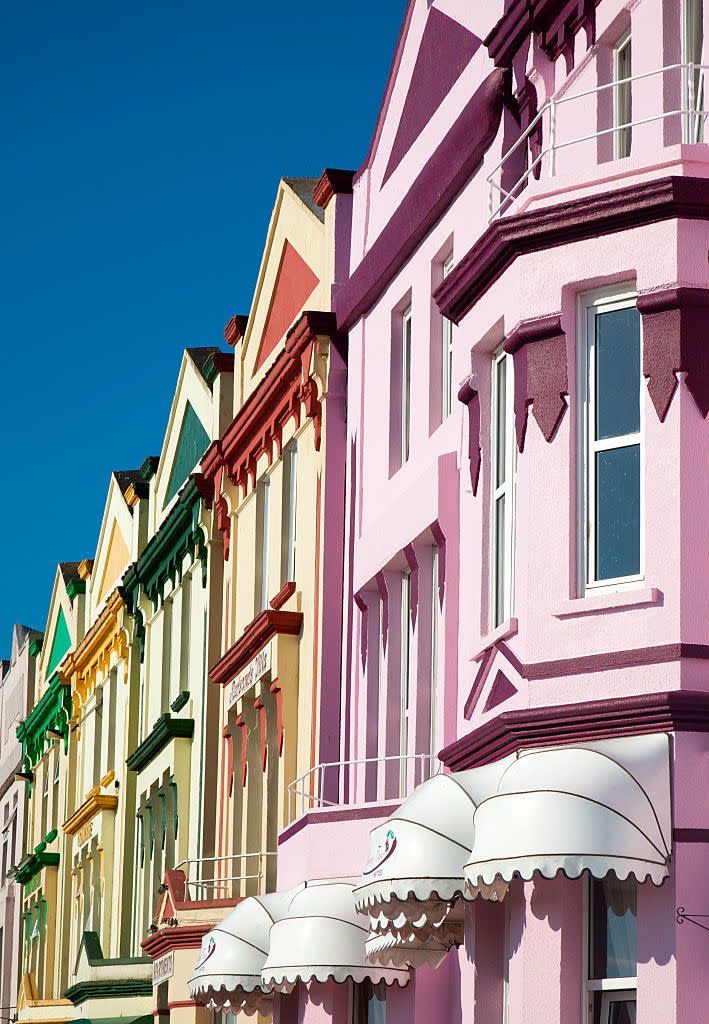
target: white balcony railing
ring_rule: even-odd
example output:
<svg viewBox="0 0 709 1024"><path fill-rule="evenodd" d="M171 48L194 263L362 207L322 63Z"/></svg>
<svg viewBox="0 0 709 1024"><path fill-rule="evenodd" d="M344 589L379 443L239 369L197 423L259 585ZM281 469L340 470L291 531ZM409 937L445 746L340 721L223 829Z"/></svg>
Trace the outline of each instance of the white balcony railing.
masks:
<svg viewBox="0 0 709 1024"><path fill-rule="evenodd" d="M558 155L563 150L608 137L614 143L623 137L629 139L634 129L649 124L675 120L678 125L677 139L685 143L704 141L704 120L709 114L704 109L704 77L709 65L686 63L670 65L574 93L565 94L546 103L488 177L488 216L489 222L504 214L525 189L531 178L553 178L557 172ZM679 105L669 102L670 110L663 109L626 120L617 118L616 99L625 87L646 81L661 79L662 93L672 95L672 78L677 81L675 91ZM572 125L588 123L588 113L597 119L597 105L592 111L580 109L593 97L602 97L607 94L610 126L576 134L572 128L567 138L565 133ZM503 178L513 176L515 166L523 162L525 167L513 184L503 185ZM568 108L570 115L562 126L559 121ZM573 104L577 104L578 121L574 117ZM664 106L663 97L658 95L658 106Z"/></svg>
<svg viewBox="0 0 709 1024"><path fill-rule="evenodd" d="M192 901L231 898L243 895L247 886L260 893L267 875L268 860L277 856L277 852L259 851L254 852L196 859L186 859L178 864L176 870L183 870L186 877L187 894ZM237 865L235 874L235 868L231 865Z"/></svg>
<svg viewBox="0 0 709 1024"><path fill-rule="evenodd" d="M435 754L407 754L324 763L315 766L288 785L290 820L294 820L313 808L332 807L373 801L379 799L406 799L417 785L438 773L442 767Z"/></svg>

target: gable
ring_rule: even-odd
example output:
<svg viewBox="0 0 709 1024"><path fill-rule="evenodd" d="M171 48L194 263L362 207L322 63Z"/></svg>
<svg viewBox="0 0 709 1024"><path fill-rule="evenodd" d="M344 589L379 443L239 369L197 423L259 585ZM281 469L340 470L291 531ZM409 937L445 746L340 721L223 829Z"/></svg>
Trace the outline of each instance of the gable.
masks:
<svg viewBox="0 0 709 1024"><path fill-rule="evenodd" d="M126 541L115 519L114 520L111 529L102 577L100 584L97 604L101 604L108 593L116 583L130 561L130 552Z"/></svg>
<svg viewBox="0 0 709 1024"><path fill-rule="evenodd" d="M505 641L498 640L479 655L476 674L464 707L464 716L467 721L477 721L492 713L504 712L512 708L526 705L528 698L528 685L524 673L524 668Z"/></svg>
<svg viewBox="0 0 709 1024"><path fill-rule="evenodd" d="M47 680L56 669L63 658L69 650L71 646L71 639L67 623L64 614L63 609L60 608L58 614L51 645L48 666L46 673Z"/></svg>
<svg viewBox="0 0 709 1024"><path fill-rule="evenodd" d="M186 404L170 475L165 499L163 503L163 509L167 506L191 473L209 446L210 438L189 400Z"/></svg>
<svg viewBox="0 0 709 1024"><path fill-rule="evenodd" d="M386 182L426 126L481 45L481 40L462 25L433 6L429 11L423 35L420 42L409 87L382 182Z"/></svg>
<svg viewBox="0 0 709 1024"><path fill-rule="evenodd" d="M259 369L271 354L303 308L305 304L320 283L319 279L290 241L286 239L284 243L271 302L256 363L255 370Z"/></svg>

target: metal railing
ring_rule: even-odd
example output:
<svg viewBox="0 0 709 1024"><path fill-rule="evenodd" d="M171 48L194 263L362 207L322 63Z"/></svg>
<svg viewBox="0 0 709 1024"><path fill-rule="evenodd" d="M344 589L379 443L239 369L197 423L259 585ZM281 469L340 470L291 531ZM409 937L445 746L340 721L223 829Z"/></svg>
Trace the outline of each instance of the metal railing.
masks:
<svg viewBox="0 0 709 1024"><path fill-rule="evenodd" d="M288 785L290 820L294 820L313 808L340 806L363 802L373 799L406 798L415 787L441 770L441 765L436 755L428 753L373 757L318 764L301 775Z"/></svg>
<svg viewBox="0 0 709 1024"><path fill-rule="evenodd" d="M709 66L691 63L678 63L552 99L541 108L525 130L486 179L488 184L488 221L500 216L521 193L531 177L540 177L545 168L549 178L556 174L557 155L560 150L607 136L618 136L637 127L677 117L681 122L681 138L684 143L703 141L704 122L709 112L704 110L704 74ZM613 90L615 94L625 86L644 80L666 75L671 72L680 72L680 104L678 108L622 122L568 139L558 139L558 111L565 105ZM524 171L514 184L507 188L502 185L502 172L515 155L524 156L526 164ZM527 145L534 136L541 139L538 152L534 156L532 147Z"/></svg>
<svg viewBox="0 0 709 1024"><path fill-rule="evenodd" d="M267 859L276 857L278 853L269 851L252 852L195 859L185 859L177 865L176 870L184 869L188 897L193 900L228 898L240 895L245 883L254 882L256 890L260 891L262 883L266 876ZM222 866L234 862L242 862L244 870L237 874L222 874ZM256 865L251 865L255 859Z"/></svg>

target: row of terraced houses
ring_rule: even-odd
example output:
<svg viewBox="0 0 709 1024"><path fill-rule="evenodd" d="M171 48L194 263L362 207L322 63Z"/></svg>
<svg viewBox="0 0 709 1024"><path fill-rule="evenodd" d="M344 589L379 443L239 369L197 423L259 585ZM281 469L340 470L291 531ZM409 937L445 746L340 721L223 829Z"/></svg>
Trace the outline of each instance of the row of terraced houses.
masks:
<svg viewBox="0 0 709 1024"><path fill-rule="evenodd" d="M359 170L280 180L250 313L231 318L222 344L183 352L161 453L111 477L97 547L58 564L45 630L16 626L0 678L0 1016L27 1024L234 1024L248 1016L284 1024L695 1024L709 1015L709 543L709 159L703 50L709 12L699 0L409 0L368 155Z"/></svg>

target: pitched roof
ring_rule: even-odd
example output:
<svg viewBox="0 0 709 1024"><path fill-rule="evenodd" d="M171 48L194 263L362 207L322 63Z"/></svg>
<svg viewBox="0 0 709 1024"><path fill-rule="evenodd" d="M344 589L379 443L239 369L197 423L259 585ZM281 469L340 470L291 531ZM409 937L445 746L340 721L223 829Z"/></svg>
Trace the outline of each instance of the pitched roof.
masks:
<svg viewBox="0 0 709 1024"><path fill-rule="evenodd" d="M119 470L112 472L118 484L122 494L124 495L130 486L141 479L141 470Z"/></svg>
<svg viewBox="0 0 709 1024"><path fill-rule="evenodd" d="M59 568L61 572L64 583L67 584L73 579L79 579L81 578L78 571L79 566L83 563L79 561L74 561L70 562L64 562L59 564ZM93 559L88 560L83 560L92 565L93 563Z"/></svg>
<svg viewBox="0 0 709 1024"><path fill-rule="evenodd" d="M324 222L325 212L321 207L317 205L313 199L313 192L319 180L318 178L308 177L284 177L283 181L318 218L322 222Z"/></svg>

